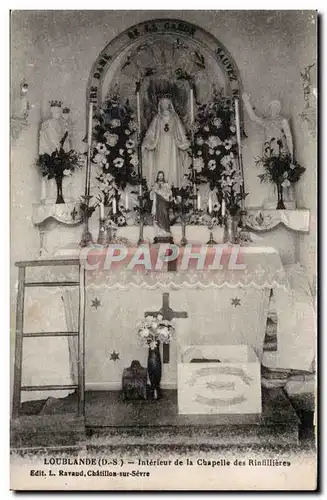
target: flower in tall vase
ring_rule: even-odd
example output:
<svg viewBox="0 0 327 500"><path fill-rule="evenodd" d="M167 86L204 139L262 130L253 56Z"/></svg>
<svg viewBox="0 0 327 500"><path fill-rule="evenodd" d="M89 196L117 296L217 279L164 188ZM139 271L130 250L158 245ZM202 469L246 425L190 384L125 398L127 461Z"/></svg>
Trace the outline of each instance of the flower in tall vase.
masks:
<svg viewBox="0 0 327 500"><path fill-rule="evenodd" d="M171 321L165 320L161 314L156 315L158 316L148 316L139 323L137 333L140 344L148 347L148 374L154 399L158 399L161 398L161 390L160 386L162 371L162 366L160 352L160 342L167 344L170 342L175 330Z"/></svg>
<svg viewBox="0 0 327 500"><path fill-rule="evenodd" d="M64 176L70 176L76 170L82 168L85 163L85 156L72 149L68 151L64 151L64 144L68 135L67 131L60 142L60 147L54 150L51 154L45 153L39 155L36 163L41 170L42 176L50 180L54 178L57 186L57 195L56 204L60 204L65 203L63 197L62 184Z"/></svg>
<svg viewBox="0 0 327 500"><path fill-rule="evenodd" d="M277 139L277 150L275 145L276 141L273 137L272 139L264 144L264 152L263 156L259 157L255 160L255 165L262 165L264 168L264 173L258 175L261 182L270 182L276 185L278 194L277 209L285 209L284 198L284 189L289 187L298 181L306 169L292 159L291 155L283 150L283 146L281 141Z"/></svg>
<svg viewBox="0 0 327 500"><path fill-rule="evenodd" d="M231 100L220 91L214 89L212 101L206 104L198 106L195 118L194 131L194 144L192 145L193 167L195 171L197 184L206 183L211 191L214 192L219 204L218 222L222 223L223 216L222 211L223 189L230 189L235 183L234 178L237 170L236 159L238 153L236 135L235 112Z"/></svg>
<svg viewBox="0 0 327 500"><path fill-rule="evenodd" d="M224 242L235 243L237 240L239 227L242 221L242 216L244 213L243 202L247 195L247 193L243 193L242 188L242 178L239 171L234 153L230 152L229 154L224 156L221 161L221 177L219 182L222 199L222 204L224 208L222 216L224 228Z"/></svg>

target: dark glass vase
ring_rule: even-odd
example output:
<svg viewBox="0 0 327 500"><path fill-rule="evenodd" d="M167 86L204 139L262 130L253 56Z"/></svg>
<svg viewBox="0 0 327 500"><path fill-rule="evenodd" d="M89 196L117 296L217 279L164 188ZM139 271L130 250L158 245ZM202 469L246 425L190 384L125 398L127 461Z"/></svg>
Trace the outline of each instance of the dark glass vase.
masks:
<svg viewBox="0 0 327 500"><path fill-rule="evenodd" d="M280 210L284 210L285 208L283 196L283 186L279 184L277 184L277 192L278 198L277 209Z"/></svg>
<svg viewBox="0 0 327 500"><path fill-rule="evenodd" d="M148 365L147 363L148 374L151 386L151 390L154 399L161 399L161 392L160 385L162 373L162 368L161 357L159 347L159 341L157 345L154 350L149 348L148 357Z"/></svg>
<svg viewBox="0 0 327 500"><path fill-rule="evenodd" d="M59 176L56 176L55 180L56 180L57 191L57 195L56 204L61 204L65 203L63 196L62 189L62 187L63 177Z"/></svg>

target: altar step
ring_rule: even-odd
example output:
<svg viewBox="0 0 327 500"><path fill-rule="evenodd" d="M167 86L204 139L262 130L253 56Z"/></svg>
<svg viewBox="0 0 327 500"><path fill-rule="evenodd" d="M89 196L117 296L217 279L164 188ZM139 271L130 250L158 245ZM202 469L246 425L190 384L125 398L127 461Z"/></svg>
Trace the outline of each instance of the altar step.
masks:
<svg viewBox="0 0 327 500"><path fill-rule="evenodd" d="M87 446L99 449L110 447L139 446L143 447L156 446L190 447L207 446L271 446L298 445L299 419L292 405L281 389L267 390L263 389L262 396L262 416L253 414L245 415L236 414L222 415L179 415L177 407L177 391L169 390L163 391L163 398L157 401L121 403L118 394L97 395L99 399L110 398L112 406L108 412L99 414L95 404L86 415L86 428L89 438Z"/></svg>
<svg viewBox="0 0 327 500"><path fill-rule="evenodd" d="M74 450L79 449L85 441L85 418L74 414L69 413L67 414L37 415L23 415L11 421L10 432L10 442L12 450L45 449L53 448L57 449Z"/></svg>
<svg viewBox="0 0 327 500"><path fill-rule="evenodd" d="M156 446L165 447L200 447L235 446L239 447L246 446L281 446L298 445L298 425L290 427L284 426L273 426L267 427L259 425L231 426L220 426L219 430L212 428L198 428L184 429L180 427L176 428L161 428L157 427L138 429L133 428L127 429L110 429L106 428L96 429L87 429L91 436L86 445L88 450L97 450L120 447L133 447L152 448Z"/></svg>
<svg viewBox="0 0 327 500"><path fill-rule="evenodd" d="M77 397L73 395L63 399L49 398L38 415L23 415L11 424L11 446L16 449L40 448L53 449L59 447L66 450L104 450L112 448L128 451L134 447L144 449L155 447L166 448L234 446L296 446L298 442L299 427L300 421L293 407L281 389L263 390L262 397L263 409L261 416L255 415L179 415L177 405L177 391L169 390L163 392L163 398L158 401L124 401L120 391L87 391L86 396L86 419L77 416Z"/></svg>

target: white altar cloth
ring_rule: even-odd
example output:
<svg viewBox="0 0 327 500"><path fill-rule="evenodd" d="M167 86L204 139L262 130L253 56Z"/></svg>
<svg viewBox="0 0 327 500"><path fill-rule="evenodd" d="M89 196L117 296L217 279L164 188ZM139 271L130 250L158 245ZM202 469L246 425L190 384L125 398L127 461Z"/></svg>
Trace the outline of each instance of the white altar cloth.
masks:
<svg viewBox="0 0 327 500"><path fill-rule="evenodd" d="M159 310L162 304L162 292L169 292L172 310L188 311L189 318L176 320L178 337L184 345L211 343L228 344L233 332L233 342L243 345L245 340L255 351L261 361L266 315L270 290L274 292L278 322L278 355L274 357L272 353L264 353L265 366L306 369L311 365L314 353L315 335L311 327L314 317L312 310L305 305L306 292L295 296L289 273L285 273L278 252L271 248L244 247L242 261L245 265L245 270L231 270L225 265L223 269L198 271L194 268L175 272L159 271L141 271L133 272L119 267L115 270L86 271L86 388L93 388L120 388L122 370L133 359L138 359L146 366L147 350L138 345L136 337L136 322L143 318L145 310ZM73 355L72 348L69 360L68 339L43 339L47 347L42 355L40 339L30 339L24 348L24 383L28 385L42 383L71 383ZM65 300L66 307L75 309L77 294L61 290L45 289L40 292L45 302L43 309L37 296L26 302L26 316L33 319L32 331L55 331L62 328L62 322L65 318L61 295L71 294L71 301ZM163 386L174 387L177 379L177 347L175 339L170 347L171 356L168 370L164 370ZM36 325L37 318L47 313L46 307L50 308L51 314L44 326ZM108 354L114 350L120 354L120 361L108 363ZM48 268L47 272L49 281L58 279L58 274ZM95 297L102 303L98 308L93 307ZM66 310L67 330L72 327ZM45 362L42 367L35 360L43 357ZM25 393L25 399L31 399L32 393ZM41 312L35 316L35 306ZM44 393L43 397L48 397L50 393ZM45 378L44 368L48 372Z"/></svg>

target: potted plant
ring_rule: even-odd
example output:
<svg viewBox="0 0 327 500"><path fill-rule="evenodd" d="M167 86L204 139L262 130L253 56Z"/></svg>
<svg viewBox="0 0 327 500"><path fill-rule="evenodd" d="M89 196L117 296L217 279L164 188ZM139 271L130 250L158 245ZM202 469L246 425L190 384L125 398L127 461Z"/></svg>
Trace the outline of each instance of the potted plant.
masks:
<svg viewBox="0 0 327 500"><path fill-rule="evenodd" d="M263 156L259 157L255 160L255 165L263 165L265 172L258 175L261 182L269 182L274 183L277 187L278 198L277 209L285 209L283 194L283 189L289 187L300 179L305 170L306 169L297 163L298 162L292 161L291 155L283 150L283 146L281 141L277 139L277 152L276 154L275 141L274 137L269 141L265 142L264 147L264 152Z"/></svg>

